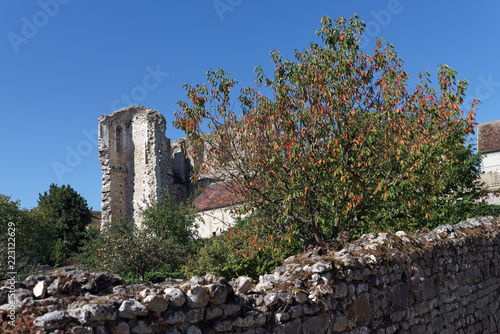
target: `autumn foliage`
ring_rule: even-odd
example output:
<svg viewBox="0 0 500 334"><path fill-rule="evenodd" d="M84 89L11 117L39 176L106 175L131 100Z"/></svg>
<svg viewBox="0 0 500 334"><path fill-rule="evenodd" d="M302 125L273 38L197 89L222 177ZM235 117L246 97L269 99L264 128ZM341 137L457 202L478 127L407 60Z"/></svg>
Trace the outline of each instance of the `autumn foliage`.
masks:
<svg viewBox="0 0 500 334"><path fill-rule="evenodd" d="M479 159L467 145L466 138L473 132L476 101L470 106L462 106L467 86L467 81L455 79L456 72L446 65L439 66L437 84L432 86L428 72L421 73L413 89L409 89L409 77L392 45L379 40L371 55L359 48L365 25L356 15L348 20L341 17L333 22L325 16L317 33L322 43L311 43L309 48L295 53L295 60L283 60L278 50L270 53L276 69L272 77L265 76L261 67L256 68L256 87L242 88L235 104L229 91L238 83L221 69L207 72L208 85L186 86L188 102L180 101L174 125L187 133L192 149L191 154L204 162L195 167L195 173L208 174L215 178L232 180L232 191L246 199L245 209L258 207L279 218L272 222L283 228L296 227L304 240L319 244L338 239L344 231L377 229L381 226L398 229L425 225L425 221L436 215L437 208L468 201L478 194L477 176Z"/></svg>

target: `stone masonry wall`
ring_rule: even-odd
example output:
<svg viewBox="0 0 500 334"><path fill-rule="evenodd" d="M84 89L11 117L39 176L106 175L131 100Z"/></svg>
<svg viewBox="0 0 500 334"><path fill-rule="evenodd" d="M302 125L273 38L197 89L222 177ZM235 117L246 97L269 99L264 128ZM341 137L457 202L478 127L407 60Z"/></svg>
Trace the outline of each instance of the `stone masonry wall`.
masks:
<svg viewBox="0 0 500 334"><path fill-rule="evenodd" d="M0 332L14 331L8 316L14 314L16 328L24 328L17 332L54 333L247 333L412 333L498 333L500 329L500 218L484 217L467 220L459 224L442 226L431 231L408 235L402 231L394 234L382 233L365 235L338 252L316 249L288 259L270 274L262 276L256 285L252 285L250 278L242 277L230 282L214 276L194 277L188 281L168 280L160 284L127 285L120 277L106 273L87 273L71 267L57 273L34 276L0 289L0 327Z"/></svg>

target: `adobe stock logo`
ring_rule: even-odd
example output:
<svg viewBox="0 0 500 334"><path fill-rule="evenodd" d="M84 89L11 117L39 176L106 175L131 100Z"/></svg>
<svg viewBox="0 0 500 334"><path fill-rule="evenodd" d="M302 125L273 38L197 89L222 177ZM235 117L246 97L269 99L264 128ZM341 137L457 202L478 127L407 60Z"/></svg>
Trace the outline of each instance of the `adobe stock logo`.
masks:
<svg viewBox="0 0 500 334"><path fill-rule="evenodd" d="M486 79L483 75L478 76L477 79L479 82L479 84L475 86L473 93L474 95L465 98L462 104L465 108L472 104L474 99L479 99L482 103L489 98L500 86L500 81L493 81L493 75L489 74Z"/></svg>
<svg viewBox="0 0 500 334"><path fill-rule="evenodd" d="M41 9L33 14L30 20L26 15L21 18L22 23L23 23L19 34L10 31L7 36L13 50L16 55L20 51L19 47L24 44L28 44L30 40L37 36L40 29L47 25L51 18L54 18L59 13L60 5L68 4L70 0L41 0L37 2Z"/></svg>
<svg viewBox="0 0 500 334"><path fill-rule="evenodd" d="M213 0L212 4L220 20L220 21L224 21L224 14L227 12L231 12L244 1L242 0Z"/></svg>
<svg viewBox="0 0 500 334"><path fill-rule="evenodd" d="M362 47L368 46L371 42L379 36L382 29L388 26L391 22L393 17L399 14L405 9L399 0L389 0L387 3L386 9L382 9L378 11L372 10L370 11L370 15L374 18L371 20L366 22L365 30L360 45Z"/></svg>

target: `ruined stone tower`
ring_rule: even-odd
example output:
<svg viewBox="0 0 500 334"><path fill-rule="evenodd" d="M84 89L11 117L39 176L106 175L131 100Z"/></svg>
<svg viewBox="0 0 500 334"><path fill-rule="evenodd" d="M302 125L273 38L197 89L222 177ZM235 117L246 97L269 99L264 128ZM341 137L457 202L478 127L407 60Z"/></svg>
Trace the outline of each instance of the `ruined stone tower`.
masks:
<svg viewBox="0 0 500 334"><path fill-rule="evenodd" d="M99 118L99 156L103 172L102 183L102 210L101 229L105 229L109 224L117 222L121 219L133 219L136 225L141 226L141 210L147 203L155 203L167 188L174 203L184 202L200 188L205 189L202 195L198 196L193 203L199 211L199 233L201 237L209 237L233 224L235 219L230 215L233 206L241 200L233 196L223 187L223 180L215 178L216 173L210 172L199 175L196 181L190 180L194 165L198 167L203 161L188 153L195 148L198 157L203 156L204 147L192 148L186 138L180 138L172 142L166 135L166 121L162 114L157 111L141 106L130 106Z"/></svg>
<svg viewBox="0 0 500 334"><path fill-rule="evenodd" d="M162 114L154 110L141 106L131 106L101 117L99 121L99 156L103 172L102 201L102 227L121 218L129 219L133 218L136 224L141 225L139 213L141 207L144 207L145 201L149 202L156 201L164 190L172 187L173 182L170 140L165 136L166 122Z"/></svg>

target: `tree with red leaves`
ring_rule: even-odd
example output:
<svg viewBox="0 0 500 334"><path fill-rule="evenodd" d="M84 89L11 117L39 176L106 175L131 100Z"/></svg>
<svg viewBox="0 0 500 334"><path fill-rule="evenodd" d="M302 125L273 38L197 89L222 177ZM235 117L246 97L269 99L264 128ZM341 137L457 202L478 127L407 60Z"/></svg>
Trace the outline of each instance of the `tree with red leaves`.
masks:
<svg viewBox="0 0 500 334"><path fill-rule="evenodd" d="M207 72L208 85L186 86L188 102L180 101L174 125L186 132L191 148L191 154L201 162L195 167L194 179L201 173L218 179L231 180L232 190L246 201L243 209L260 208L270 213L277 225L295 228L307 242L321 245L340 238L343 232L376 230L382 228L394 230L425 226L441 207L469 202L478 195L479 185L477 179L480 159L467 144L467 136L474 132L476 100L468 110L461 109L468 83L464 80L457 80L455 71L445 64L438 68L438 89L432 88L428 72L421 74L414 89L409 89L408 76L393 46L379 39L372 55L361 50L360 43L365 24L355 15L348 20L341 17L333 22L325 16L317 33L323 43L311 43L309 49L295 52L295 60L283 60L278 50L270 53L276 69L272 78L265 76L261 67L256 68L256 86L241 89L238 109L230 99L230 90L238 83L221 69Z"/></svg>

